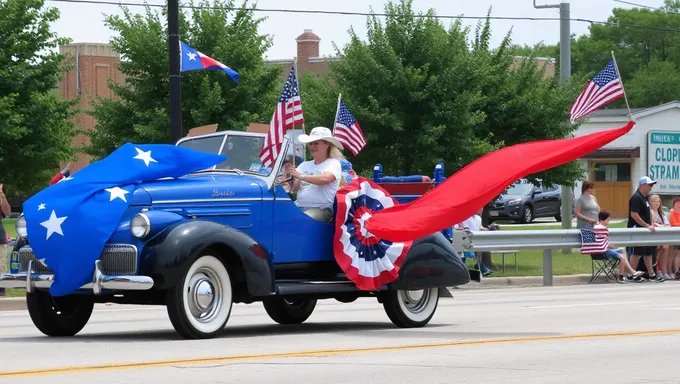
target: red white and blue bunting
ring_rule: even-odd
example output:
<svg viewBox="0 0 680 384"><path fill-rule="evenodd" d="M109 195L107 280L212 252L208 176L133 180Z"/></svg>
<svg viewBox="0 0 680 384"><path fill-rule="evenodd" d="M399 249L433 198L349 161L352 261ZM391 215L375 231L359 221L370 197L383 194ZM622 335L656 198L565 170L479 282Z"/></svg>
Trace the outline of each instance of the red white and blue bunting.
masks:
<svg viewBox="0 0 680 384"><path fill-rule="evenodd" d="M378 290L384 285L396 280L400 268L413 242L393 242L376 237L365 229L365 223L374 213L399 204L396 200L385 190L367 178L359 177L337 192L337 206L335 222L336 228L334 238L334 253L336 261L348 278L361 290Z"/></svg>

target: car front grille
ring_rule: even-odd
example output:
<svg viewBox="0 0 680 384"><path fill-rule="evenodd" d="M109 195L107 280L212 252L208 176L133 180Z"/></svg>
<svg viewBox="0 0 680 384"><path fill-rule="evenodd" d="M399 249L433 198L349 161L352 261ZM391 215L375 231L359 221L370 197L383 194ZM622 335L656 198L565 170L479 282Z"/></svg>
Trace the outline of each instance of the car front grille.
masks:
<svg viewBox="0 0 680 384"><path fill-rule="evenodd" d="M100 258L102 265L104 275L131 275L137 273L137 249L134 245L124 244L110 244L105 246ZM27 272L29 261L33 260L33 271L42 274L54 274L51 270L40 262L36 260L35 256L30 246L24 246L19 250L20 272Z"/></svg>

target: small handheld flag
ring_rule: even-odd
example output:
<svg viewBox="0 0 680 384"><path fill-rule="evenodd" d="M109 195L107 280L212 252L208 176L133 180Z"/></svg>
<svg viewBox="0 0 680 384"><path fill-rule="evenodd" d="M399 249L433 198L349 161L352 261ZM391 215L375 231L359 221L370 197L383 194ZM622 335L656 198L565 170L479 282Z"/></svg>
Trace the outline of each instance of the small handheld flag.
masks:
<svg viewBox="0 0 680 384"><path fill-rule="evenodd" d="M68 295L92 280L96 260L100 257L106 243L118 226L139 184L167 177L179 177L197 170L208 168L225 160L227 156L211 154L167 144L157 144L137 145L126 143L105 158L89 165L78 172L39 192L23 203L29 241L36 259L53 271L55 277L49 292L54 296Z"/></svg>
<svg viewBox="0 0 680 384"><path fill-rule="evenodd" d="M182 42L180 42L181 68L181 72L196 70L223 70L234 82L239 83L239 76L237 72L224 64L202 53Z"/></svg>

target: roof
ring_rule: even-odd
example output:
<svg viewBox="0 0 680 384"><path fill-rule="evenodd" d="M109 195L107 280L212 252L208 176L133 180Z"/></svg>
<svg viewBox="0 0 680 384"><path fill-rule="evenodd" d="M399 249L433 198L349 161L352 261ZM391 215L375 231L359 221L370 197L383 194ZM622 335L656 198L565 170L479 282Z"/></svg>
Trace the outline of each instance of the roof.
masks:
<svg viewBox="0 0 680 384"><path fill-rule="evenodd" d="M629 112L627 108L621 108L619 109L603 109L592 112L587 118L587 122L597 123L598 122L614 122L627 121ZM651 107L641 108L635 108L631 109L632 114L634 119L636 119L662 112L671 109L680 108L680 101L677 100Z"/></svg>
<svg viewBox="0 0 680 384"><path fill-rule="evenodd" d="M605 159L636 158L640 158L640 148L638 145L637 147L619 148L601 148L594 151L582 157L588 159Z"/></svg>
<svg viewBox="0 0 680 384"><path fill-rule="evenodd" d="M597 110L591 113L590 116L595 117L603 117L608 116L606 117L617 116L628 116L628 109L603 109L601 110ZM636 113L644 110L647 108L634 108L630 111L635 114Z"/></svg>

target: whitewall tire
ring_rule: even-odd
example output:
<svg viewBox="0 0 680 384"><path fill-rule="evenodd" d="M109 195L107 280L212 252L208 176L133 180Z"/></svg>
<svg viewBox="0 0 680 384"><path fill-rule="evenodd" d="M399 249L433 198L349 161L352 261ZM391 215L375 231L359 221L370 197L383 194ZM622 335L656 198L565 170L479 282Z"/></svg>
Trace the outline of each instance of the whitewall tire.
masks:
<svg viewBox="0 0 680 384"><path fill-rule="evenodd" d="M224 328L230 316L233 301L233 294L230 276L224 264L216 257L209 255L202 255L187 269L182 281L168 291L167 309L169 317L175 329L183 338L198 339L212 338Z"/></svg>
<svg viewBox="0 0 680 384"><path fill-rule="evenodd" d="M399 327L408 328L422 327L429 323L437 309L439 296L439 288L436 287L419 290L398 290L385 292L383 299L383 305L387 315L393 323Z"/></svg>

